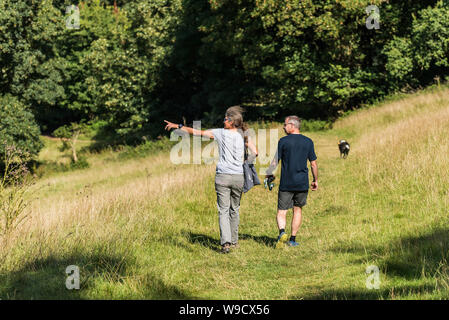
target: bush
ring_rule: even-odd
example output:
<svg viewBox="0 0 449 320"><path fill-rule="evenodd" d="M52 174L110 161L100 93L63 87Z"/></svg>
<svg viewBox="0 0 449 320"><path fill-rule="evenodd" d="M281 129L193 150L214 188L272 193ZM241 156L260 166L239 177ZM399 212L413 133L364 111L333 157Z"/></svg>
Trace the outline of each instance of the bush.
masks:
<svg viewBox="0 0 449 320"><path fill-rule="evenodd" d="M422 70L430 70L433 68L449 68L449 21L448 17L449 13L449 7L441 2L434 8L430 7L421 11L420 13L420 17L413 22L413 37L416 65ZM441 69L446 71L448 69Z"/></svg>
<svg viewBox="0 0 449 320"><path fill-rule="evenodd" d="M308 120L302 119L301 122L301 131L306 131L311 132L329 130L332 126L331 122L322 120Z"/></svg>
<svg viewBox="0 0 449 320"><path fill-rule="evenodd" d="M76 162L72 160L69 166L68 165L68 170L72 170L83 169L89 168L90 165L89 164L86 158L87 157L82 156L78 158L78 159Z"/></svg>
<svg viewBox="0 0 449 320"><path fill-rule="evenodd" d="M120 160L130 159L134 158L145 157L152 154L163 151L168 151L176 143L169 140L169 139L164 137L163 139L152 141L147 141L140 145L134 147L132 146L126 146L123 151L119 153L118 158Z"/></svg>
<svg viewBox="0 0 449 320"><path fill-rule="evenodd" d="M35 121L32 113L28 111L24 105L15 97L9 95L0 96L0 153L1 155L5 154L5 149L6 145L13 145L22 152L24 156L32 158L36 156L42 148L43 144L39 138L40 130ZM0 167L4 167L4 161L0 159Z"/></svg>

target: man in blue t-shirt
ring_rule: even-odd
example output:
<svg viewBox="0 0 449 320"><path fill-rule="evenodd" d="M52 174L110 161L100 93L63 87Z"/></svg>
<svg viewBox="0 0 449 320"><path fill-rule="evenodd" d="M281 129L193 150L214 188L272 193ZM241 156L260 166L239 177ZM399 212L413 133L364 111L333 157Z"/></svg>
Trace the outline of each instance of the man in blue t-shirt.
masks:
<svg viewBox="0 0 449 320"><path fill-rule="evenodd" d="M277 153L270 167L266 173L268 177L273 175L273 171L281 159L281 177L278 196L278 203L277 222L279 229L279 235L276 248L282 248L286 243L290 246L298 246L296 239L296 234L302 222L302 208L306 203L309 186L309 182L307 160L309 160L311 165L313 180L311 184L311 190L314 191L318 189L318 170L316 162L317 158L315 154L313 140L299 133L301 120L296 116L288 116L285 120L283 129L287 135L279 140L278 144ZM292 232L289 241L287 242L288 237L285 232L286 220L286 212L293 207L293 216L291 226Z"/></svg>

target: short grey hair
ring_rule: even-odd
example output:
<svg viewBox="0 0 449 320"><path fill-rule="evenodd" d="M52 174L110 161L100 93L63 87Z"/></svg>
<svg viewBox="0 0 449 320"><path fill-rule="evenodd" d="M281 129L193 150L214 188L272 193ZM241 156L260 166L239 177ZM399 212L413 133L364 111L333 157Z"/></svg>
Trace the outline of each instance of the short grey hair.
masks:
<svg viewBox="0 0 449 320"><path fill-rule="evenodd" d="M288 121L286 122L292 124L295 128L300 129L301 125L301 119L297 116L293 115L291 116L287 116L285 119Z"/></svg>

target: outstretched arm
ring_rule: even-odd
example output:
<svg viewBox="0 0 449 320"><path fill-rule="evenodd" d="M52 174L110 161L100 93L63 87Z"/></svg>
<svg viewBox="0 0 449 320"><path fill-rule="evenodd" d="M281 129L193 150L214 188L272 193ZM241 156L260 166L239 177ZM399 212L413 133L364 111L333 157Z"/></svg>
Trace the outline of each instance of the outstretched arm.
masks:
<svg viewBox="0 0 449 320"><path fill-rule="evenodd" d="M168 121L166 120L163 121L166 123L165 130L177 129L182 130L190 134L200 136L204 136L209 138L214 139L214 137L211 130L200 130L192 128L186 126L182 126L182 128L179 128L179 125Z"/></svg>

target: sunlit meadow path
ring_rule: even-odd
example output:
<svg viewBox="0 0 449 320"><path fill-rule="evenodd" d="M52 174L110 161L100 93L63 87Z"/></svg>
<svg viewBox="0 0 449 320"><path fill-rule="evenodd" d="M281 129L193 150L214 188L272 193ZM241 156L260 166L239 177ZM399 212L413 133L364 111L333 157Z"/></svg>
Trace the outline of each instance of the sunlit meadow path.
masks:
<svg viewBox="0 0 449 320"><path fill-rule="evenodd" d="M5 299L257 299L365 299L448 298L449 269L447 263L449 222L448 216L449 93L448 89L434 89L357 112L338 121L332 130L324 132L305 132L315 143L319 169L319 191L309 193L308 204L303 209L303 224L297 236L300 247L277 250L273 248L278 234L276 223L277 186L271 192L258 185L242 197L240 212L240 247L227 255L219 254L219 234L214 183L215 165L176 165L171 162L168 152L137 159L121 160L111 151L89 155L90 168L45 176L38 181L31 205L29 218L1 247L0 298ZM81 290L67 290L65 269L69 264L80 267ZM380 289L368 290L366 268L373 265L380 269ZM340 159L336 142L343 137L351 143L351 152L346 160ZM45 139L47 146L41 156L53 157L56 143Z"/></svg>

